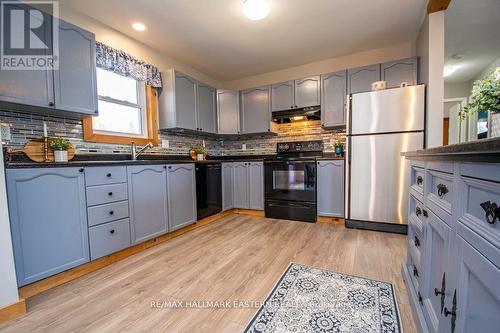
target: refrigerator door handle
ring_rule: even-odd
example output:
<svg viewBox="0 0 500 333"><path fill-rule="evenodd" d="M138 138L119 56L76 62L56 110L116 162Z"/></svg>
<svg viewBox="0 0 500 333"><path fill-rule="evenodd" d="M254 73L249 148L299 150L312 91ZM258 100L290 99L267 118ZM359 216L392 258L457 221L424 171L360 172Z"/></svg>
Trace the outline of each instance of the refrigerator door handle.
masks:
<svg viewBox="0 0 500 333"><path fill-rule="evenodd" d="M350 94L346 95L345 110L346 120L345 118L346 124L346 134L350 134L351 112L351 108L352 96L353 95Z"/></svg>

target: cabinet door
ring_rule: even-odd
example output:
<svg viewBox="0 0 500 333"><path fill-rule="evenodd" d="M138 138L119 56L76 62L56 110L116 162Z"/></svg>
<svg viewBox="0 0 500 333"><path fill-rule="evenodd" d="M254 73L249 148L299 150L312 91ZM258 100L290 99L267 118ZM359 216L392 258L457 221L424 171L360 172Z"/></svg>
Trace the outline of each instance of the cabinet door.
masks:
<svg viewBox="0 0 500 333"><path fill-rule="evenodd" d="M182 227L195 223L197 219L196 204L195 164L176 164L168 166L168 178L167 182L168 186L168 202L169 211L168 209L170 231L173 231Z"/></svg>
<svg viewBox="0 0 500 333"><path fill-rule="evenodd" d="M198 83L198 127L200 131L212 133L216 133L216 108L215 104L216 100L216 90L209 86L202 83Z"/></svg>
<svg viewBox="0 0 500 333"><path fill-rule="evenodd" d="M418 58L416 57L389 62L381 64L381 80L387 81L387 88L391 88L400 87L401 83L405 82L409 85L413 85L417 84Z"/></svg>
<svg viewBox="0 0 500 333"><path fill-rule="evenodd" d="M10 169L6 171L9 210L17 278L19 286L22 286L82 264L89 261L89 248L84 177L83 169L75 168L38 168L36 169Z"/></svg>
<svg viewBox="0 0 500 333"><path fill-rule="evenodd" d="M166 166L158 165L153 165L149 166L127 166L130 219L132 244L136 244L168 232L167 194L167 179Z"/></svg>
<svg viewBox="0 0 500 333"><path fill-rule="evenodd" d="M423 288L422 292L424 307L424 316L430 332L438 332L442 309L444 300L452 297L453 290L450 290L450 286L446 287L447 281L446 274L447 260L448 256L451 230L444 222L431 211L427 209L424 214L429 214L425 221L425 225L426 233L422 272L417 272L423 279ZM443 281L445 286L444 290L445 294L444 298L435 294L435 289L442 291ZM449 284L450 276L448 276L448 286Z"/></svg>
<svg viewBox="0 0 500 333"><path fill-rule="evenodd" d="M233 197L233 185L234 169L232 163L222 163L222 189L223 211L234 208Z"/></svg>
<svg viewBox="0 0 500 333"><path fill-rule="evenodd" d="M176 127L187 129L195 130L198 128L197 123L197 118L196 114L197 108L197 96L196 92L197 84L196 80L188 76L176 71L175 74L175 105Z"/></svg>
<svg viewBox="0 0 500 333"><path fill-rule="evenodd" d="M347 70L321 75L321 85L322 89L321 96L321 122L323 126L328 127L345 125L346 122L345 117L345 106L347 91Z"/></svg>
<svg viewBox="0 0 500 333"><path fill-rule="evenodd" d="M248 182L249 204L249 209L262 210L264 209L264 202L263 167L263 162L249 162L248 165Z"/></svg>
<svg viewBox="0 0 500 333"><path fill-rule="evenodd" d="M237 91L219 90L217 93L217 111L218 133L221 134L238 134L240 130L239 105L239 97Z"/></svg>
<svg viewBox="0 0 500 333"><path fill-rule="evenodd" d="M241 94L241 101L242 127L242 133L261 133L270 131L271 112L270 99L270 87L265 87L255 88L242 91Z"/></svg>
<svg viewBox="0 0 500 333"><path fill-rule="evenodd" d="M246 162L244 163L234 163L233 193L234 203L234 208L249 209L248 190L247 163Z"/></svg>
<svg viewBox="0 0 500 333"><path fill-rule="evenodd" d="M500 289L498 285L500 278L500 269L458 235L457 240L459 271L455 302L456 306L455 333L479 332L498 332L500 325ZM443 316L444 323L443 332L452 332L452 316L448 314L447 318ZM446 307L448 311L453 311L453 297L449 297L446 302ZM496 254L500 256L500 251L495 247Z"/></svg>
<svg viewBox="0 0 500 333"><path fill-rule="evenodd" d="M277 111L293 109L294 105L293 93L294 87L294 81L287 81L285 82L272 85L271 91L272 93L271 99L272 103L272 111Z"/></svg>
<svg viewBox="0 0 500 333"><path fill-rule="evenodd" d="M295 99L294 107L299 108L314 106L320 105L321 101L320 100L320 81L321 83L320 76L314 76L296 80L295 81L294 99Z"/></svg>
<svg viewBox="0 0 500 333"><path fill-rule="evenodd" d="M344 217L344 160L326 160L324 161L318 161L317 176L318 174L317 183L317 211L319 216Z"/></svg>
<svg viewBox="0 0 500 333"><path fill-rule="evenodd" d="M371 91L371 87L372 83L380 80L380 64L373 65L351 69L349 69L347 73L348 77L348 93L351 94L363 92Z"/></svg>
<svg viewBox="0 0 500 333"><path fill-rule="evenodd" d="M97 114L96 62L95 61L95 38L94 34L61 20L59 22L59 70L54 71L55 108L67 111L93 115Z"/></svg>

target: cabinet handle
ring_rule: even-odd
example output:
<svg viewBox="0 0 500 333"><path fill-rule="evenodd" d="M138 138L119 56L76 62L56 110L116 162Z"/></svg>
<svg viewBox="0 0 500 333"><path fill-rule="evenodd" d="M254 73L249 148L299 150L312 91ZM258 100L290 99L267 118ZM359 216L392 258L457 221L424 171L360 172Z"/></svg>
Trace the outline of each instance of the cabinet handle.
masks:
<svg viewBox="0 0 500 333"><path fill-rule="evenodd" d="M416 278L417 277L419 276L418 271L415 265L413 267L413 274Z"/></svg>
<svg viewBox="0 0 500 333"><path fill-rule="evenodd" d="M109 173L106 175L109 179L111 177L111 173Z"/></svg>
<svg viewBox="0 0 500 333"><path fill-rule="evenodd" d="M437 192L439 197L441 197L448 193L449 192L446 186L447 185L442 184L438 184L436 187L437 187L438 192Z"/></svg>
<svg viewBox="0 0 500 333"><path fill-rule="evenodd" d="M297 108L299 106L296 105L293 107Z"/></svg>
<svg viewBox="0 0 500 333"><path fill-rule="evenodd" d="M166 167L168 166L163 166L164 169L168 168Z"/></svg>
<svg viewBox="0 0 500 333"><path fill-rule="evenodd" d="M81 167L79 170L80 173L83 173L84 171L83 167L82 169Z"/></svg>
<svg viewBox="0 0 500 333"><path fill-rule="evenodd" d="M108 196L112 196L113 194L113 192L108 192Z"/></svg>
<svg viewBox="0 0 500 333"><path fill-rule="evenodd" d="M172 166L168 166L168 169L172 169Z"/></svg>
<svg viewBox="0 0 500 333"><path fill-rule="evenodd" d="M414 244L417 248L418 247L420 246L420 242L418 237L416 235L414 238Z"/></svg>
<svg viewBox="0 0 500 333"><path fill-rule="evenodd" d="M424 209L423 212L423 216L427 218L428 217L428 213L427 210Z"/></svg>
<svg viewBox="0 0 500 333"><path fill-rule="evenodd" d="M456 315L457 317L456 310L457 306L456 295L456 291L455 289L452 304L452 308L450 312L445 306L444 311L445 318L446 316L447 318L450 314L451 316L450 320L451 322L451 332L453 333L455 329L456 323Z"/></svg>
<svg viewBox="0 0 500 333"><path fill-rule="evenodd" d="M441 297L441 313L443 313L444 304L446 287L445 274L445 272L443 272L441 290L434 288L434 294L436 297L440 295Z"/></svg>
<svg viewBox="0 0 500 333"><path fill-rule="evenodd" d="M52 107L53 105L54 107L54 103L53 102L49 102L48 105Z"/></svg>
<svg viewBox="0 0 500 333"><path fill-rule="evenodd" d="M113 215L114 213L114 211L110 211L109 214L109 215Z"/></svg>
<svg viewBox="0 0 500 333"><path fill-rule="evenodd" d="M115 232L114 228L113 230L112 228L110 231L110 234L114 234Z"/></svg>
<svg viewBox="0 0 500 333"><path fill-rule="evenodd" d="M423 299L420 293L420 292L417 293L418 297L418 300L421 306L422 304L423 306Z"/></svg>
<svg viewBox="0 0 500 333"><path fill-rule="evenodd" d="M421 215L422 213L422 211L420 207L416 207L415 213L417 217Z"/></svg>
<svg viewBox="0 0 500 333"><path fill-rule="evenodd" d="M423 183L423 178L420 176L418 176L416 180L417 184L420 185Z"/></svg>
<svg viewBox="0 0 500 333"><path fill-rule="evenodd" d="M480 205L483 209L485 212L485 218L487 223L491 224L495 224L500 217L500 208L496 203L488 201L481 203Z"/></svg>

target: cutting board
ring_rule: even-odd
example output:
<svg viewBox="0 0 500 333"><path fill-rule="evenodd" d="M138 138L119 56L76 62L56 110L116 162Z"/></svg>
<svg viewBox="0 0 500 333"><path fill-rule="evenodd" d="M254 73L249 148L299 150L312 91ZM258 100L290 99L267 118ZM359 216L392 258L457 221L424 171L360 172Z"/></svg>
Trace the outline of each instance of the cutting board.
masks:
<svg viewBox="0 0 500 333"><path fill-rule="evenodd" d="M28 141L20 151L24 152L30 159L36 162L45 162L44 149L44 139L34 139ZM75 153L75 148L70 144L68 151L68 160L70 160L74 157ZM53 151L49 145L48 152L48 160L53 163L54 157ZM50 144L50 137L49 142Z"/></svg>

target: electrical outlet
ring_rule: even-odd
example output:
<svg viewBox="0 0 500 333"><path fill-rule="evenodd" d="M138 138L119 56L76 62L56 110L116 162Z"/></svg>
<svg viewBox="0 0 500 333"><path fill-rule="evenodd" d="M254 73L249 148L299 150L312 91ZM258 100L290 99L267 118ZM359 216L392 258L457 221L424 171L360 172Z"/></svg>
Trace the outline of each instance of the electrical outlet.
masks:
<svg viewBox="0 0 500 333"><path fill-rule="evenodd" d="M11 134L10 125L5 123L0 123L0 135L1 141L10 141L11 139Z"/></svg>
<svg viewBox="0 0 500 333"><path fill-rule="evenodd" d="M169 147L169 140L162 139L161 142L161 148L168 149Z"/></svg>
<svg viewBox="0 0 500 333"><path fill-rule="evenodd" d="M242 146L242 151L246 151L247 148L246 143L243 143Z"/></svg>

